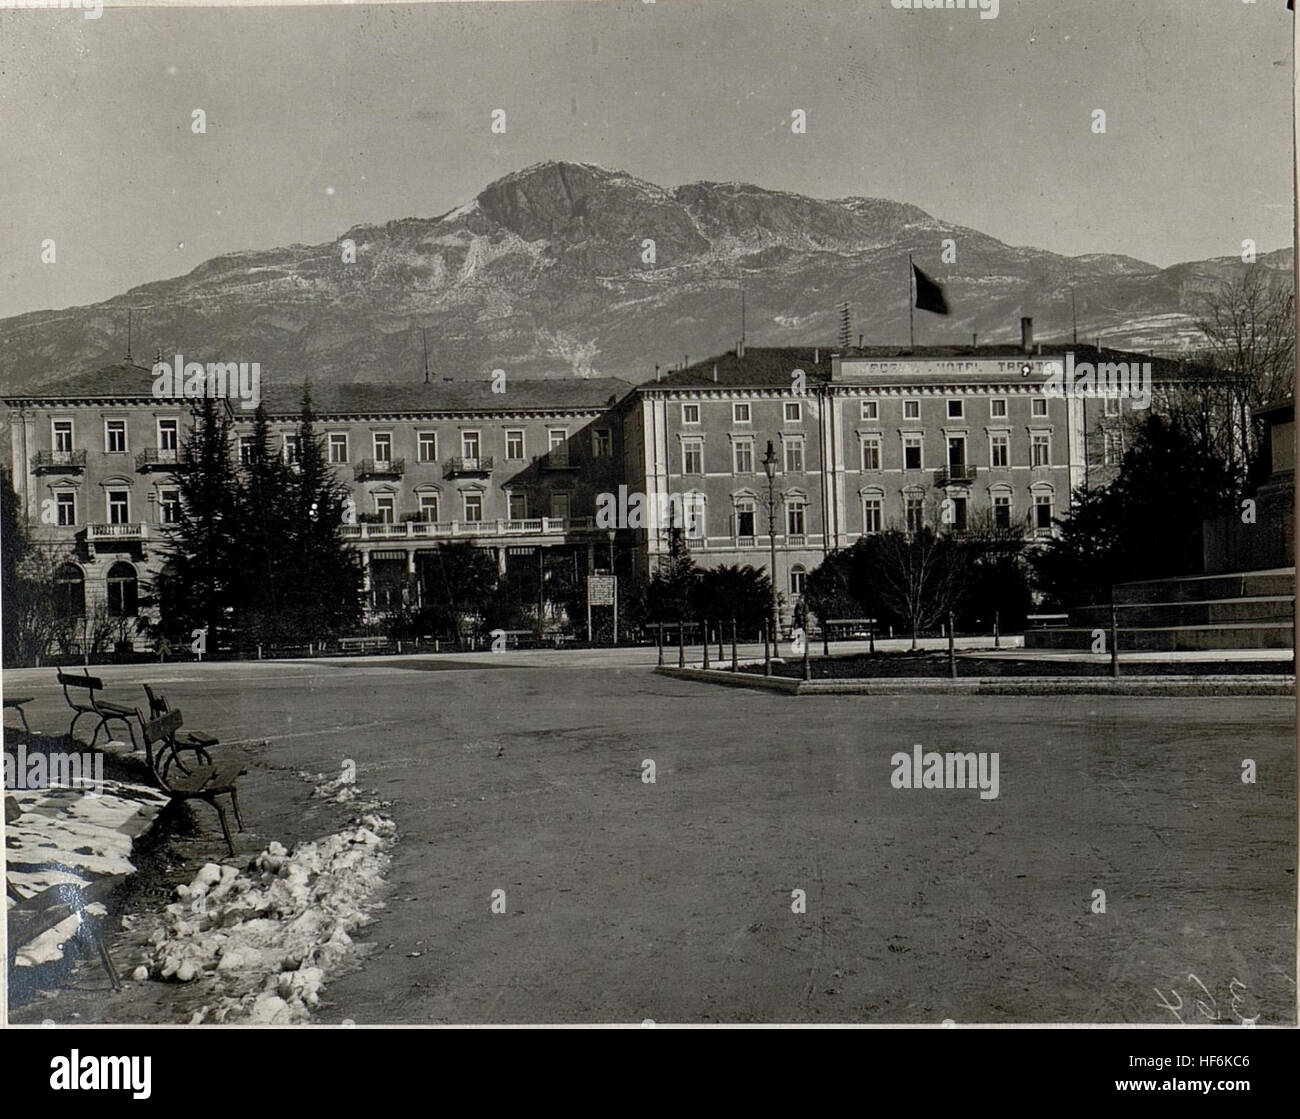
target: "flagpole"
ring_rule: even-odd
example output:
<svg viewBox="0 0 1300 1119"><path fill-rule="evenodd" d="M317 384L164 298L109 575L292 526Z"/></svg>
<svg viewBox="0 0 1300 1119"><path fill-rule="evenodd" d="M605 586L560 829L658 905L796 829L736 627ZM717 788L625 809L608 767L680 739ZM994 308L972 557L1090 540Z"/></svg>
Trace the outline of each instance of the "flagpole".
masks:
<svg viewBox="0 0 1300 1119"><path fill-rule="evenodd" d="M911 350L915 351L914 328L914 310L915 300L913 291L914 283L914 267L911 253L910 252L908 257L909 265L908 271L909 281L909 341Z"/></svg>

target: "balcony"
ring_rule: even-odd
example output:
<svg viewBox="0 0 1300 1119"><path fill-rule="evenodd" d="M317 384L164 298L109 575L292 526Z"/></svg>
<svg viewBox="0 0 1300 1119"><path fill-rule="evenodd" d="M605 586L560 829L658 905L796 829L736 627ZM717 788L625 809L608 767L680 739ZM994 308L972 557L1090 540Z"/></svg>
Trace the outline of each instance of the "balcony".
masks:
<svg viewBox="0 0 1300 1119"><path fill-rule="evenodd" d="M455 457L447 459L444 463L444 478L448 479L460 477L489 475L493 469L493 459L490 455L486 457Z"/></svg>
<svg viewBox="0 0 1300 1119"><path fill-rule="evenodd" d="M140 522L128 522L124 523L92 523L87 525L85 537L87 545L92 553L99 551L112 552L123 551L136 546L143 548L148 539L148 525Z"/></svg>
<svg viewBox="0 0 1300 1119"><path fill-rule="evenodd" d="M368 478L401 478L405 472L405 460L401 458L388 460L370 458L361 460L355 468L354 477L356 481L362 481Z"/></svg>
<svg viewBox="0 0 1300 1119"><path fill-rule="evenodd" d="M136 457L136 469L138 473L147 473L154 470L173 470L178 462L179 454L176 449L167 449L152 448L141 451Z"/></svg>
<svg viewBox="0 0 1300 1119"><path fill-rule="evenodd" d="M86 450L66 451L37 451L32 460L32 469L34 473L57 472L84 472L86 464Z"/></svg>
<svg viewBox="0 0 1300 1119"><path fill-rule="evenodd" d="M363 523L343 525L342 538L349 542L394 541L467 540L488 537L519 537L562 536L568 533L594 529L594 518L562 518L549 517L543 518L440 521L436 522L415 520L397 523Z"/></svg>
<svg viewBox="0 0 1300 1119"><path fill-rule="evenodd" d="M969 464L958 464L936 470L934 480L934 486L941 488L949 486L963 486L973 484L977 474L977 467Z"/></svg>
<svg viewBox="0 0 1300 1119"><path fill-rule="evenodd" d="M578 469L578 463L570 457L566 449L555 449L541 456L538 460L539 470L556 472L561 471L572 471Z"/></svg>

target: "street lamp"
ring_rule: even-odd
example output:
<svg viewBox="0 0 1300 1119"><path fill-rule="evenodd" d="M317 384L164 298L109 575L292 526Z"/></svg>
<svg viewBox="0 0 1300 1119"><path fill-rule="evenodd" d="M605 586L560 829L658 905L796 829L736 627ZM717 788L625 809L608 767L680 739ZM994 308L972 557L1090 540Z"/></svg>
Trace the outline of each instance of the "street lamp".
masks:
<svg viewBox="0 0 1300 1119"><path fill-rule="evenodd" d="M762 461L762 465L768 481L768 497L770 562L772 597L772 608L771 617L773 646L776 642L779 623L778 589L776 559L776 535L774 481L777 459L773 443L769 440Z"/></svg>

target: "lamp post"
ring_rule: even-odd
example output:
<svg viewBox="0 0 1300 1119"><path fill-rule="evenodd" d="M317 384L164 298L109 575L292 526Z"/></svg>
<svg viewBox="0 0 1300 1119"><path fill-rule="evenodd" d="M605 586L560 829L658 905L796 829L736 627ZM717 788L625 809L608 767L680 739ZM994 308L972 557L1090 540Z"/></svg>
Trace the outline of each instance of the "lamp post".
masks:
<svg viewBox="0 0 1300 1119"><path fill-rule="evenodd" d="M774 480L777 458L773 443L769 439L762 462L763 468L768 480L768 496L770 563L772 598L771 622L772 628L772 643L776 645L779 620L778 587L776 560L776 539Z"/></svg>
<svg viewBox="0 0 1300 1119"><path fill-rule="evenodd" d="M615 542L616 532L613 528L607 531L609 545L609 570L611 579L613 583L613 603L612 644L617 647L618 641L618 606L617 599L618 591L617 578L615 574Z"/></svg>

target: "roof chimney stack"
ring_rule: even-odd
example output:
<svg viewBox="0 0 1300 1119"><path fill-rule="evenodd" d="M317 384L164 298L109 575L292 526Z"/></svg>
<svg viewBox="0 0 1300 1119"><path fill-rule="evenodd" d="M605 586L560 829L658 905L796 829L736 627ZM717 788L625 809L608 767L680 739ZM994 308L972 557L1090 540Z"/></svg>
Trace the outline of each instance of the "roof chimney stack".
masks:
<svg viewBox="0 0 1300 1119"><path fill-rule="evenodd" d="M814 355L814 360L813 364L818 366L819 362L819 356L820 352L819 348L815 348Z"/></svg>
<svg viewBox="0 0 1300 1119"><path fill-rule="evenodd" d="M658 382L661 380L660 365L656 363L655 367L655 381Z"/></svg>
<svg viewBox="0 0 1300 1119"><path fill-rule="evenodd" d="M1022 351L1027 354L1032 353L1034 340L1033 331L1033 321L1032 317L1021 317Z"/></svg>
<svg viewBox="0 0 1300 1119"><path fill-rule="evenodd" d="M713 366L713 380L716 384L718 380L718 367L716 363Z"/></svg>

